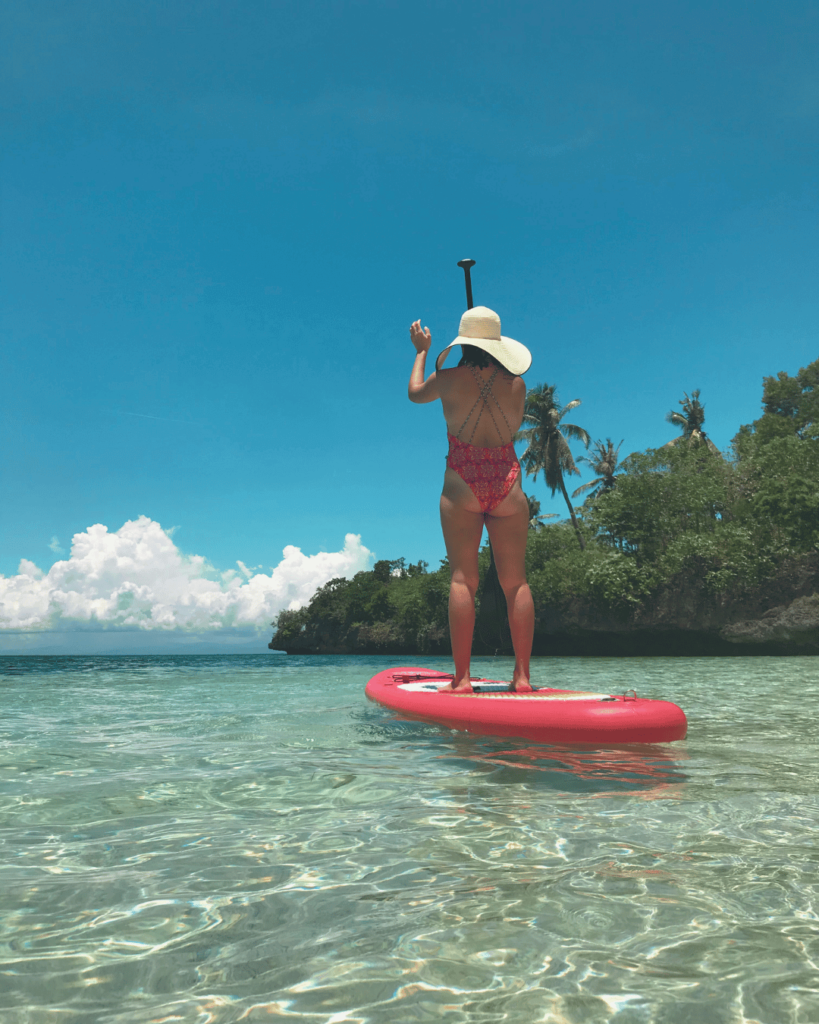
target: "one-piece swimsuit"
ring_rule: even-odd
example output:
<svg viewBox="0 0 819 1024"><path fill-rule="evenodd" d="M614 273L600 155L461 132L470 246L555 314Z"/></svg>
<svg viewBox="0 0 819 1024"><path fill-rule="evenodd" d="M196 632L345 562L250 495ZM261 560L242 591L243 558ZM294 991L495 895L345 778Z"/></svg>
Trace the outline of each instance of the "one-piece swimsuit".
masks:
<svg viewBox="0 0 819 1024"><path fill-rule="evenodd" d="M477 400L455 436L448 431L449 449L446 464L466 482L477 498L484 514L490 513L506 498L520 473L520 466L512 441L493 448L474 446L471 442L485 407L488 412L502 441L504 437L495 418L488 399L494 401L506 424L509 435L515 434L492 390L492 385L498 372L497 367L485 382L474 368L470 366L480 390ZM460 436L480 403L480 407L468 442L460 441Z"/></svg>

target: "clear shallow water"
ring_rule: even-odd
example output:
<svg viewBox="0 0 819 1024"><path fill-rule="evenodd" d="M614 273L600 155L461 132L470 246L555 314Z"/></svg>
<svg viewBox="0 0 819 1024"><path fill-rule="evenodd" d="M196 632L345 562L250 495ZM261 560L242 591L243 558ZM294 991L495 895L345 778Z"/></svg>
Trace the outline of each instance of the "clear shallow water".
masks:
<svg viewBox="0 0 819 1024"><path fill-rule="evenodd" d="M689 739L679 744L618 750L562 748L469 736L398 718L363 697L366 680L394 658L213 657L0 658L0 1019L5 1024L285 1021L317 1024L443 1022L670 1024L814 1024L819 1018L819 747L816 741L819 659L536 659L534 683L672 698L689 714ZM473 672L501 678L512 669L508 659L479 659ZM448 669L446 660L423 658L413 662Z"/></svg>

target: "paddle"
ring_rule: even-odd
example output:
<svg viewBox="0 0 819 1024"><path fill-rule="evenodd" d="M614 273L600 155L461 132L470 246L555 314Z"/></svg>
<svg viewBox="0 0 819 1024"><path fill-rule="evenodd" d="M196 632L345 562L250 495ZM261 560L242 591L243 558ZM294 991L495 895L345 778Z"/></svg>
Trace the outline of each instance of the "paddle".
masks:
<svg viewBox="0 0 819 1024"><path fill-rule="evenodd" d="M474 266L476 261L471 259L463 259L456 264L463 269L465 277L465 282L467 302L467 309L473 308L473 303L470 268Z"/></svg>

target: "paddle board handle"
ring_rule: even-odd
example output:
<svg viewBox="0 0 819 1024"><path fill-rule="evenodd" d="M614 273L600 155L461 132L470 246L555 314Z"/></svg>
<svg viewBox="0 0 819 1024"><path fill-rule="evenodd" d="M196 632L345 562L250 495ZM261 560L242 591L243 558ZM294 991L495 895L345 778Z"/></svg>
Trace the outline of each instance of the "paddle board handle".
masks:
<svg viewBox="0 0 819 1024"><path fill-rule="evenodd" d="M465 277L466 294L467 302L467 309L473 308L473 301L471 279L470 268L475 265L476 260L468 259L459 260L457 265L463 269Z"/></svg>

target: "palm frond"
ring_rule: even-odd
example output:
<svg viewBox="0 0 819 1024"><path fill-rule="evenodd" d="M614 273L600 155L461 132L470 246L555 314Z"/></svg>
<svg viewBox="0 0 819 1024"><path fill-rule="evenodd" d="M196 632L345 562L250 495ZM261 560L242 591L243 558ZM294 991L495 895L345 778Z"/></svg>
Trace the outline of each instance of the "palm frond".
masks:
<svg viewBox="0 0 819 1024"><path fill-rule="evenodd" d="M561 433L574 440L578 440L582 442L587 449L591 441L590 435L585 429L576 425L567 423L561 423Z"/></svg>
<svg viewBox="0 0 819 1024"><path fill-rule="evenodd" d="M578 440L588 448L590 437L584 429L574 424L565 424L561 422L566 413L580 405L580 400L574 400L564 407L556 400L556 386L538 383L535 387L529 390L526 397L523 420L525 426L516 433L514 440L526 443L527 447L519 457L526 474L536 480L539 473L543 473L546 484L553 496L558 489L563 489L563 476L571 474L579 475L567 439Z"/></svg>
<svg viewBox="0 0 819 1024"><path fill-rule="evenodd" d="M705 420L705 412L704 405L699 401L700 389L694 389L690 396L684 391L684 398L678 401L682 408L682 413L671 411L666 416L666 420L682 429L684 437L689 438L696 431L701 431Z"/></svg>
<svg viewBox="0 0 819 1024"><path fill-rule="evenodd" d="M542 514L531 517L529 521L529 529L536 529L543 525L542 520L557 518L559 518L558 513L548 513L546 514Z"/></svg>
<svg viewBox="0 0 819 1024"><path fill-rule="evenodd" d="M596 487L601 489L603 488L605 481L599 478L582 485L572 492L572 498L574 498L585 491Z"/></svg>

